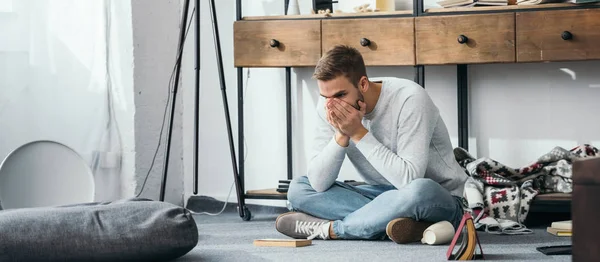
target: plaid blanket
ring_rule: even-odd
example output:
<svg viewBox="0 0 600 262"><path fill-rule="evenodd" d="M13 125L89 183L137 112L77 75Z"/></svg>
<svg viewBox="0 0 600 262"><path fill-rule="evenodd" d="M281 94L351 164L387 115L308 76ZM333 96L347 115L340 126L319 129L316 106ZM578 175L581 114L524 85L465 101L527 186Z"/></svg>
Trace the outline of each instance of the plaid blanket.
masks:
<svg viewBox="0 0 600 262"><path fill-rule="evenodd" d="M555 193L572 193L572 162L577 159L600 156L598 149L588 144L584 144L568 150L557 146L549 152L543 155L534 162L522 168L512 168L486 157L477 159L473 158L467 151L461 148L454 148L455 158L464 169L466 173L470 176L465 185L464 196L473 215L476 227L490 233L499 234L527 234L532 232L523 225L527 216L531 202L538 194Z"/></svg>

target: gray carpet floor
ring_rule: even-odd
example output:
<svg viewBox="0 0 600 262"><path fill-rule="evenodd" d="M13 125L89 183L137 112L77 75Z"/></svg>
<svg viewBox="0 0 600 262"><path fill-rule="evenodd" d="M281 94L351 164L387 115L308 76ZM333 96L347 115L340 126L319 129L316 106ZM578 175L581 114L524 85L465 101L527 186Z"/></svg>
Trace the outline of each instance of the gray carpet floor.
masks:
<svg viewBox="0 0 600 262"><path fill-rule="evenodd" d="M273 247L257 247L253 246L253 240L265 238L286 238L275 230L274 223L277 216L282 210L272 209L257 210L250 207L253 217L251 221L243 221L236 212L234 208L227 208L225 212L218 216L198 215L194 216L197 223L200 236L198 246L186 255L176 260L176 262L207 261L353 261L447 261L445 256L448 245L432 246L417 243L405 245L399 245L389 241L333 241L315 240L311 246L295 248ZM486 260L497 261L571 261L572 257L568 255L552 256L547 256L537 251L535 247L551 245L566 245L571 244L571 237L556 237L545 232L545 227L536 227L533 234L512 236L504 235L494 235L483 232L478 232Z"/></svg>

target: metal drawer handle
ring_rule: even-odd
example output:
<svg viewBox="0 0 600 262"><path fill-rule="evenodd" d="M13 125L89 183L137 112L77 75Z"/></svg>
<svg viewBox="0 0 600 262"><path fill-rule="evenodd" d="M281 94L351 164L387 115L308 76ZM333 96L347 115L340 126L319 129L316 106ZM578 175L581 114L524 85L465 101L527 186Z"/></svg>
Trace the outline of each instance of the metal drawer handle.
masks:
<svg viewBox="0 0 600 262"><path fill-rule="evenodd" d="M457 39L458 43L463 44L467 43L468 41L468 37L464 35L460 35Z"/></svg>
<svg viewBox="0 0 600 262"><path fill-rule="evenodd" d="M561 34L561 38L564 40L571 40L573 37L572 33L569 32L569 31L565 31Z"/></svg>
<svg viewBox="0 0 600 262"><path fill-rule="evenodd" d="M271 39L270 44L271 47L273 48L278 47L280 46L280 42L279 41L275 39Z"/></svg>
<svg viewBox="0 0 600 262"><path fill-rule="evenodd" d="M360 41L361 46L365 47L370 45L371 43L371 41L370 40L366 38L362 38Z"/></svg>

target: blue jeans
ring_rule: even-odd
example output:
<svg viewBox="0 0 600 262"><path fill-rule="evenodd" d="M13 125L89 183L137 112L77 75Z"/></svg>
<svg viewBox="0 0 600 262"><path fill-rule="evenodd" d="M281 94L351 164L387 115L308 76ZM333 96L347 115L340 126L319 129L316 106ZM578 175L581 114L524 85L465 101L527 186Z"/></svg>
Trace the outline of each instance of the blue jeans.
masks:
<svg viewBox="0 0 600 262"><path fill-rule="evenodd" d="M457 228L463 216L463 206L459 198L451 195L450 192L437 183L429 179L416 179L403 188L397 189L393 186L377 185L366 185L352 186L338 181L325 192L317 192L311 187L307 176L295 178L291 183L288 192L288 199L293 210L309 214L316 217L333 221L332 230L339 239L363 239L367 240L382 239L386 237L386 226L392 220L398 218L410 218L420 221L434 222L448 221Z"/></svg>

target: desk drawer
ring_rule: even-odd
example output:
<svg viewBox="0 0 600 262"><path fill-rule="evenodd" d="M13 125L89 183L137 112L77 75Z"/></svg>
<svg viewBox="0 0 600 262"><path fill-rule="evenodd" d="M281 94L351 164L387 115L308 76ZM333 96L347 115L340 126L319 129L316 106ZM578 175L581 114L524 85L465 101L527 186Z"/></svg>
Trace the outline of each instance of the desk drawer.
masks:
<svg viewBox="0 0 600 262"><path fill-rule="evenodd" d="M307 66L315 66L321 55L321 22L318 20L285 20L283 21L236 21L234 24L234 63L236 67L277 67L294 66L298 67Z"/></svg>
<svg viewBox="0 0 600 262"><path fill-rule="evenodd" d="M516 18L517 22L517 62L523 62L556 61L561 61L595 59L600 59L600 10L596 9L578 10L544 11L522 13L518 13Z"/></svg>
<svg viewBox="0 0 600 262"><path fill-rule="evenodd" d="M370 19L335 19L322 21L323 41L323 54L336 45L341 44L348 45L356 48L360 51L367 66L415 65L414 46L414 18L372 18Z"/></svg>
<svg viewBox="0 0 600 262"><path fill-rule="evenodd" d="M416 18L416 58L418 64L446 64L515 62L515 22L514 13L502 13L500 14L485 14L440 16L420 17Z"/></svg>

